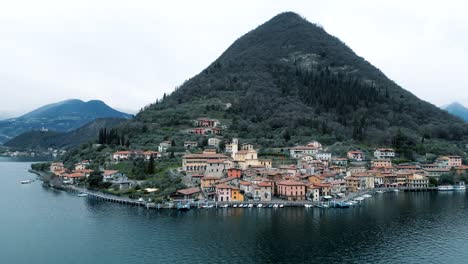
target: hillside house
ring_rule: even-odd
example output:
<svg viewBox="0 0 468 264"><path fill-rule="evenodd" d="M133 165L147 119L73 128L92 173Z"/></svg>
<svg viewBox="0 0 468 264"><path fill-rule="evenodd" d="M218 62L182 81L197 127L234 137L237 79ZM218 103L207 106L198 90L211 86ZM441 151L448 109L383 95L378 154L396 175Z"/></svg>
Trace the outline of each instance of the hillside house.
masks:
<svg viewBox="0 0 468 264"><path fill-rule="evenodd" d="M349 160L356 161L363 161L365 158L365 156L363 152L359 150L353 150L355 151L351 151L347 152L347 156Z"/></svg>
<svg viewBox="0 0 468 264"><path fill-rule="evenodd" d="M377 159L390 159L395 158L395 150L390 148L379 148L374 151L374 157Z"/></svg>

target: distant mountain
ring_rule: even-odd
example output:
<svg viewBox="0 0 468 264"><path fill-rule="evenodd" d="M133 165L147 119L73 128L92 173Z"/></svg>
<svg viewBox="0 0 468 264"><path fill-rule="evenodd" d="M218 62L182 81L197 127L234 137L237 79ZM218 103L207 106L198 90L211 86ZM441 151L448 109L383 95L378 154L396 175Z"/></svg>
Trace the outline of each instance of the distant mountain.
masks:
<svg viewBox="0 0 468 264"><path fill-rule="evenodd" d="M120 112L110 107L103 102L98 100L93 100L86 102L76 99L72 99L43 106L17 118L13 118L0 121L0 144L24 132L42 129L60 132L67 132L75 129L98 118L122 118L129 119L133 116Z"/></svg>
<svg viewBox="0 0 468 264"><path fill-rule="evenodd" d="M387 145L408 149L413 148L422 141L421 137L451 140L460 140L468 135L468 127L459 119L431 104L420 99L394 82L337 38L328 34L322 27L311 23L295 13L287 12L278 15L238 39L217 59L208 67L176 89L173 93L147 107L137 115L135 121L145 128L132 133L130 141L134 144L155 144L170 131L182 131L192 126L192 120L199 117L217 118L226 126L224 137L237 137L266 146L284 146L306 141L314 138L329 142L352 140L373 145Z"/></svg>
<svg viewBox="0 0 468 264"><path fill-rule="evenodd" d="M110 129L120 126L123 123L127 121L127 119L117 118L99 118L77 129L67 132L45 131L38 130L25 132L10 140L3 144L6 147L10 147L16 149L36 149L59 148L63 148L76 146L80 144L98 140L99 130L103 128Z"/></svg>
<svg viewBox="0 0 468 264"><path fill-rule="evenodd" d="M456 102L455 102L451 104L443 107L443 109L444 109L451 114L461 118L462 119L468 122L468 108L467 108L461 104Z"/></svg>

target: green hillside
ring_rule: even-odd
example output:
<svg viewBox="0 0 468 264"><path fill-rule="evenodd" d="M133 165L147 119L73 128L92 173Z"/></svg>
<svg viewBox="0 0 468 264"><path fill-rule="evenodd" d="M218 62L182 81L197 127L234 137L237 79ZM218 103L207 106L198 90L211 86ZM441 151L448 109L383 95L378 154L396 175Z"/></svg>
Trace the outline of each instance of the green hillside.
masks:
<svg viewBox="0 0 468 264"><path fill-rule="evenodd" d="M467 125L459 119L420 99L403 89L364 59L357 55L339 39L330 35L322 28L307 21L294 13L282 13L237 40L214 62L199 74L186 82L169 95L142 110L124 130L130 137L133 145L153 145L170 136L183 139L182 129L190 127L192 119L205 116L219 119L229 127L225 132L226 137L237 136L267 146L282 146L318 137L326 142L349 140L372 145L392 145L396 135L403 134L406 143L415 145L427 139L462 140L468 133Z"/></svg>

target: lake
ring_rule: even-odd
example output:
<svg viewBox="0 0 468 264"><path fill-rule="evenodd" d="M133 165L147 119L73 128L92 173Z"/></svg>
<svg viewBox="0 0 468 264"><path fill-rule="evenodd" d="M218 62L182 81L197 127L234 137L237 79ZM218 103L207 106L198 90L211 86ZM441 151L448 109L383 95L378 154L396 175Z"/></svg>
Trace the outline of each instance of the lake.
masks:
<svg viewBox="0 0 468 264"><path fill-rule="evenodd" d="M468 263L468 200L465 193L388 193L375 196L363 202L360 207L345 209L292 208L274 209L262 208L240 209L204 209L181 212L174 210L151 210L80 198L75 195L42 187L40 181L22 186L19 181L36 177L26 171L30 166L30 162L12 162L0 157L2 188L0 195L0 253L1 263L166 263L316 263Z"/></svg>

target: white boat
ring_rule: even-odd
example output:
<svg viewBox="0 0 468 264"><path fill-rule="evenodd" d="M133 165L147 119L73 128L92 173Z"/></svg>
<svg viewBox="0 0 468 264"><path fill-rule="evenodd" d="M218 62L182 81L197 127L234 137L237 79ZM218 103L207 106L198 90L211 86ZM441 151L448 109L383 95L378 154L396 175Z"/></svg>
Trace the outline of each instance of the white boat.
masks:
<svg viewBox="0 0 468 264"><path fill-rule="evenodd" d="M455 189L453 185L442 185L437 187L438 191L453 191Z"/></svg>
<svg viewBox="0 0 468 264"><path fill-rule="evenodd" d="M365 194L361 197L366 198L370 198L373 196L369 194Z"/></svg>
<svg viewBox="0 0 468 264"><path fill-rule="evenodd" d="M236 208L239 206L236 204L235 204L231 207Z"/></svg>
<svg viewBox="0 0 468 264"><path fill-rule="evenodd" d="M76 196L81 197L86 197L89 195L86 193L80 193Z"/></svg>
<svg viewBox="0 0 468 264"><path fill-rule="evenodd" d="M262 208L264 206L262 204L258 204L257 206L258 208Z"/></svg>
<svg viewBox="0 0 468 264"><path fill-rule="evenodd" d="M274 208L278 208L278 204L274 204L273 207Z"/></svg>
<svg viewBox="0 0 468 264"><path fill-rule="evenodd" d="M384 192L380 190L376 191L376 193L383 194Z"/></svg>
<svg viewBox="0 0 468 264"><path fill-rule="evenodd" d="M397 189L392 190L395 192L399 192L399 190Z"/></svg>
<svg viewBox="0 0 468 264"><path fill-rule="evenodd" d="M249 204L248 207L251 208L255 205L252 204Z"/></svg>
<svg viewBox="0 0 468 264"><path fill-rule="evenodd" d="M353 200L358 201L362 201L366 198L361 197L357 197Z"/></svg>
<svg viewBox="0 0 468 264"><path fill-rule="evenodd" d="M304 204L304 207L309 208L313 207L312 206L311 204Z"/></svg>
<svg viewBox="0 0 468 264"><path fill-rule="evenodd" d="M465 182L461 181L460 182L456 182L454 186L454 190L457 191L465 191L466 189Z"/></svg>
<svg viewBox="0 0 468 264"><path fill-rule="evenodd" d="M138 201L139 202L144 202L144 199L143 198L139 198Z"/></svg>
<svg viewBox="0 0 468 264"><path fill-rule="evenodd" d="M279 208L283 208L284 206L285 205L281 204L280 203Z"/></svg>
<svg viewBox="0 0 468 264"><path fill-rule="evenodd" d="M20 182L22 183L20 184L29 184L33 182L32 180L24 180Z"/></svg>

